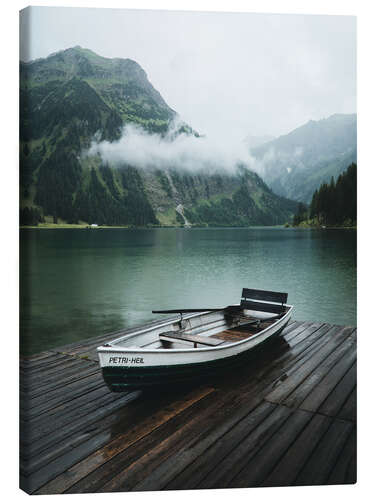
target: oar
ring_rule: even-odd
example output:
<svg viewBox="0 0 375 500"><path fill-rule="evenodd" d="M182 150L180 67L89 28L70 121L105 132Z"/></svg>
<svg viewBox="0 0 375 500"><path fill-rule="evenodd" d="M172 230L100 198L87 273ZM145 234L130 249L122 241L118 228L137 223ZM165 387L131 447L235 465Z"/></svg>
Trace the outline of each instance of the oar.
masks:
<svg viewBox="0 0 375 500"><path fill-rule="evenodd" d="M176 313L180 314L182 320L182 314L186 313L201 312L212 312L216 311L235 312L239 312L244 309L239 305L231 305L224 308L213 308L197 309L199 308L193 309L182 309L160 310L153 310L152 313L162 313L171 314ZM286 313L284 312L280 314L272 317L253 320L252 321L250 317L248 322L244 322L244 325L249 324L256 324L258 325L262 323L270 320L279 319Z"/></svg>
<svg viewBox="0 0 375 500"><path fill-rule="evenodd" d="M176 313L181 314L185 313L204 312L211 312L220 311L233 312L242 310L242 309L240 305L231 305L226 307L218 308L213 308L209 307L205 308L199 308L181 309L159 310L153 310L152 313L162 313L171 314Z"/></svg>
<svg viewBox="0 0 375 500"><path fill-rule="evenodd" d="M221 311L227 308L208 308L202 309L204 308L200 309L181 309L161 310L153 310L152 313L164 313L168 314L179 313L179 314L197 312L216 311Z"/></svg>

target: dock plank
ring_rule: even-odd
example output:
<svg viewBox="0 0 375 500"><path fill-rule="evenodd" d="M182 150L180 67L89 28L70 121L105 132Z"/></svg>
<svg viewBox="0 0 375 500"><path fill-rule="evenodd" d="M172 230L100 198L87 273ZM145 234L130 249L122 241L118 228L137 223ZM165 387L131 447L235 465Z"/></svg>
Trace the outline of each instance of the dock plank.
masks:
<svg viewBox="0 0 375 500"><path fill-rule="evenodd" d="M357 444L357 439L356 430L354 427L342 450L337 461L328 478L326 483L331 485L336 484L342 484L343 480L347 484L355 484L357 480L356 467L356 454L355 452Z"/></svg>
<svg viewBox="0 0 375 500"><path fill-rule="evenodd" d="M260 485L265 486L285 486L292 485L303 466L311 455L316 445L323 437L331 423L331 419L315 413L310 421L287 451L279 460L276 465Z"/></svg>
<svg viewBox="0 0 375 500"><path fill-rule="evenodd" d="M292 369L285 382L266 397L270 402L279 403L283 402L323 361L338 349L340 349L339 353L334 355L339 356L342 352L348 350L344 340L349 337L353 332L353 328L338 328L332 334L327 342L320 346L304 364Z"/></svg>
<svg viewBox="0 0 375 500"><path fill-rule="evenodd" d="M34 382L36 383L30 383L27 380L20 392L31 403L30 407L33 403L33 399L41 395L45 397L50 393L61 389L65 389L69 384L77 381L81 381L84 377L88 377L93 374L96 374L98 370L97 365L89 364L85 363L84 365L79 367L79 369L67 370L63 373L59 372L55 377L53 373L46 381L44 378L43 383Z"/></svg>
<svg viewBox="0 0 375 500"><path fill-rule="evenodd" d="M110 393L102 378L96 356L96 347L115 338L132 333L139 327L105 334L54 349L20 360L20 421L21 425L20 484L25 491L38 494L219 488L224 487L275 486L295 484L350 484L356 482L356 373L355 328L316 322L290 321L281 336L242 366L223 377L176 391L164 391L159 394L136 391L119 394ZM152 321L152 325L168 323L168 319Z"/></svg>
<svg viewBox="0 0 375 500"><path fill-rule="evenodd" d="M339 414L356 385L357 379L357 362L355 362L345 374L339 382L330 393L322 404L319 408L319 413L326 415L334 416ZM341 415L340 418L344 418Z"/></svg>
<svg viewBox="0 0 375 500"><path fill-rule="evenodd" d="M187 488L194 487L205 474L220 461L227 452L228 446L234 447L240 443L243 437L263 421L266 416L274 410L273 404L262 403L249 411L249 406L241 408L241 412L237 412L230 419L226 418L219 424L211 423L212 429L203 436L199 435L185 445L171 458L165 461L132 489L135 491L162 490L180 474L183 473L179 480Z"/></svg>
<svg viewBox="0 0 375 500"><path fill-rule="evenodd" d="M65 471L38 491L39 494L62 493L82 479L97 469L117 455L129 448L135 443L151 433L177 415L200 400L212 393L214 389L205 387L194 391L186 396L173 401L172 403L147 416L140 422L136 421L134 426L129 425L104 447L99 450Z"/></svg>
<svg viewBox="0 0 375 500"><path fill-rule="evenodd" d="M321 362L313 370L296 388L288 397L283 400L283 404L296 408L297 407L301 408L306 399L308 399L305 405L307 409L313 411L317 408L313 405L317 405L325 399L335 386L337 382L352 364L356 358L356 352L353 346L354 340L349 338L348 341L343 343L332 352ZM317 356L314 360L315 363L321 356ZM314 394L310 394L313 390Z"/></svg>
<svg viewBox="0 0 375 500"><path fill-rule="evenodd" d="M167 489L185 489L185 483L189 484L193 487L202 488L227 488L236 475L242 469L245 462L251 459L263 445L263 443L274 436L283 426L292 411L288 407L273 405L274 409L270 414L266 415L260 424L251 432L247 436L243 436L243 439L223 457L220 463L220 467L213 468L209 467L209 472L196 484L196 479L191 469L181 474L174 480L169 483Z"/></svg>
<svg viewBox="0 0 375 500"><path fill-rule="evenodd" d="M355 386L340 411L338 415L338 417L344 420L356 421L357 415L357 389Z"/></svg>
<svg viewBox="0 0 375 500"><path fill-rule="evenodd" d="M313 380L314 387L303 401L299 408L311 411L318 412L328 415L336 416L354 385L356 378L356 353L353 349L348 354L343 356L337 363L328 373L324 374L320 382L317 382L317 377Z"/></svg>
<svg viewBox="0 0 375 500"><path fill-rule="evenodd" d="M353 424L346 421L338 420L333 420L326 434L324 439L319 442L313 453L302 469L293 484L300 486L307 485L316 485L327 484L328 479L334 468L336 463L349 436L353 429Z"/></svg>
<svg viewBox="0 0 375 500"><path fill-rule="evenodd" d="M172 420L160 426L154 431L121 452L85 478L72 488L68 489L66 493L82 492L129 491L135 483L151 472L160 462L173 455L180 445L185 442L187 438L194 436L193 431L203 433L205 427L210 424L210 418L220 406L220 402L210 396L201 400L174 416Z"/></svg>
<svg viewBox="0 0 375 500"><path fill-rule="evenodd" d="M245 460L241 465L241 469L236 476L232 479L228 485L230 487L240 487L259 486L280 460L283 455L293 443L297 437L310 421L313 415L310 413L299 410L295 410L290 415L282 427L282 432L276 432L274 437L267 440L251 458L251 460Z"/></svg>

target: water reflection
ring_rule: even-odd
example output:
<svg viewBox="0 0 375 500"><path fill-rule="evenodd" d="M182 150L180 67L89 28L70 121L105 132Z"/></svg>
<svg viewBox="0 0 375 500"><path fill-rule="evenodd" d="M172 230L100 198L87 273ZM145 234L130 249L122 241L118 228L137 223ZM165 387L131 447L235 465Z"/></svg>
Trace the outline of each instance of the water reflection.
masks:
<svg viewBox="0 0 375 500"><path fill-rule="evenodd" d="M247 287L285 291L289 292L289 302L295 305L294 317L298 319L343 324L356 324L356 233L352 231L315 231L281 228L183 229L30 230L21 230L21 328L23 352L34 352L129 326L137 325L154 318L151 309L220 306L238 302L242 287Z"/></svg>

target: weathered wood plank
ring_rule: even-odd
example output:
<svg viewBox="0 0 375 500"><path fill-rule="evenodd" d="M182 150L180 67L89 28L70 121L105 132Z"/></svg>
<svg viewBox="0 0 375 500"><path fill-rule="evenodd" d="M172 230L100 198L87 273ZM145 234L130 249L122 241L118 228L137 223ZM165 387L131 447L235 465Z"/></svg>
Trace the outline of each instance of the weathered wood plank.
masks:
<svg viewBox="0 0 375 500"><path fill-rule="evenodd" d="M349 352L343 355L334 367L329 372L327 365L319 367L322 370L327 369L327 373L315 373L313 380L309 380L309 383L314 385L312 390L300 405L300 408L310 411L319 411L325 414L332 414L334 407L338 411L355 383L356 377L355 370L351 370L355 365L356 351L349 348ZM330 401L326 401L337 386L338 390L336 392L337 396L334 395ZM350 374L345 379L343 384L339 385L343 378L346 374ZM347 385L347 393L343 389L343 385ZM341 401L341 405L337 401L337 397ZM324 412L324 406L326 409Z"/></svg>
<svg viewBox="0 0 375 500"><path fill-rule="evenodd" d="M294 483L296 485L320 485L326 483L349 436L353 429L353 425L348 422L340 420L333 420L328 430L325 435L324 439L319 442L313 453L298 475Z"/></svg>
<svg viewBox="0 0 375 500"><path fill-rule="evenodd" d="M295 408L300 406L313 389L314 393L306 404L306 409L310 409L315 410L314 404L318 404L325 399L337 381L337 376L341 378L344 370L348 369L356 359L356 353L353 347L355 343L354 339L348 339L327 356L296 388L283 401L282 403ZM319 385L321 393L316 391ZM327 378L327 374L330 374L330 379Z"/></svg>
<svg viewBox="0 0 375 500"><path fill-rule="evenodd" d="M241 300L240 304L242 308L257 311L272 313L280 314L284 312L285 310L284 306L279 305L265 302L264 303L246 299L245 300Z"/></svg>
<svg viewBox="0 0 375 500"><path fill-rule="evenodd" d="M205 475L232 449L241 442L241 440L263 421L265 417L274 410L274 406L267 403L262 403L256 407L256 399L249 404L243 406L228 418L222 419L220 423L213 422L209 432L196 436L192 442L188 442L183 446L179 448L178 452L164 462L134 487L133 491L143 491L162 490L179 474L183 472L185 485L187 489L194 488Z"/></svg>
<svg viewBox="0 0 375 500"><path fill-rule="evenodd" d="M345 420L356 421L357 415L357 391L356 387L355 387L344 404L338 415L339 418Z"/></svg>
<svg viewBox="0 0 375 500"><path fill-rule="evenodd" d="M69 425L78 420L82 421L86 416L88 414L100 407L109 405L115 401L127 397L123 394L117 394L109 393L108 388L106 393L102 394L99 401L96 399L85 404L82 400L84 398L78 398L74 409L70 408L68 412L56 415L55 418L49 416L38 422L33 422L33 425L29 426L25 425L25 434L26 432L24 443L26 446L33 442L41 439L46 435L52 435L57 432L61 428Z"/></svg>
<svg viewBox="0 0 375 500"><path fill-rule="evenodd" d="M357 377L357 366L356 361L336 386L323 403L319 408L318 412L326 415L333 416L337 416L344 405L349 396L352 392L356 385ZM342 414L339 418L343 419Z"/></svg>
<svg viewBox="0 0 375 500"><path fill-rule="evenodd" d="M65 373L61 372L54 377L52 376L47 384L30 384L30 386L26 380L22 390L20 391L29 402L32 408L33 403L33 399L41 395L45 396L61 388L65 388L70 384L76 381L80 381L85 377L89 377L90 375L98 373L98 366L94 364L83 362L79 370L74 369L72 372ZM48 377L48 372L45 376Z"/></svg>
<svg viewBox="0 0 375 500"><path fill-rule="evenodd" d="M71 468L80 461L83 461L83 468L79 470L84 472L84 478L89 472L89 468L93 466L93 470L100 465L101 459L104 459L102 465L108 460L112 452L116 455L116 442L117 446L121 446L121 437L116 441L116 437L124 434L135 439L137 442L136 434L132 435L132 430L140 429L138 420L134 420L136 416L142 421L150 415L150 405L140 402L138 406L138 411L129 413L123 410L112 415L105 425L100 421L101 432L97 433L86 440L74 449L70 448L63 454L45 463L43 467L31 476L32 486L34 490L39 488L48 482L56 478L57 485L64 490L78 481L82 476L77 478L74 474L74 467L71 474L64 474L65 471ZM203 400L211 393L207 389L198 394L190 395L188 404L184 399L184 408L179 407L175 400L169 407L169 412L175 416L187 409L193 412L191 407ZM145 431L145 435L152 434L153 431L163 424L155 420L154 413L152 413L152 417L154 428L148 431L150 432ZM91 455L92 457L88 463L85 459ZM123 445L127 447L126 440ZM100 462L95 467L96 461ZM106 447L110 442L110 446ZM61 475L60 479L57 478Z"/></svg>
<svg viewBox="0 0 375 500"><path fill-rule="evenodd" d="M128 491L140 480L150 473L153 469L169 456L173 456L181 444L187 439L191 439L199 433L203 433L205 428L210 425L210 417L213 418L221 404L220 400L213 397L209 399L204 399L192 407L187 408L184 412L175 416L172 421L168 422L130 447L118 454L95 471L71 488L65 492L72 493L80 491L88 492L101 491Z"/></svg>
<svg viewBox="0 0 375 500"><path fill-rule="evenodd" d="M312 414L308 412L304 412L300 410L295 410L285 422L280 433L276 433L273 438L268 439L260 448L256 454L252 456L251 460L245 460L241 465L241 471L229 482L229 487L244 487L257 486L261 484L276 465L287 450L292 444L300 433L312 418Z"/></svg>
<svg viewBox="0 0 375 500"><path fill-rule="evenodd" d="M52 394L41 394L29 400L28 398L21 400L21 408L24 408L31 417L41 412L59 405L63 402L72 400L79 395L83 394L91 388L105 385L99 369L93 373L83 377L79 380L70 383L69 386L63 386L54 390Z"/></svg>
<svg viewBox="0 0 375 500"><path fill-rule="evenodd" d="M89 408L97 406L97 401L103 398L107 398L117 399L123 395L120 393L113 393L109 391L106 385L104 385L98 388L95 388L68 402L64 403L28 420L23 420L26 422L30 421L32 428L42 427L52 421L64 418L67 414L73 418L77 412L80 412L81 408L87 409L87 413L89 412ZM22 420L25 415L21 415Z"/></svg>
<svg viewBox="0 0 375 500"><path fill-rule="evenodd" d="M356 459L357 439L356 428L354 428L346 442L325 484L353 484L357 482Z"/></svg>
<svg viewBox="0 0 375 500"><path fill-rule="evenodd" d="M65 360L51 367L43 369L42 371L36 371L29 369L23 372L21 376L21 386L27 386L35 384L42 385L49 382L50 378L54 376L61 375L61 373L66 374L74 371L75 370L79 370L82 365L82 360L78 358L76 359L69 357L70 359Z"/></svg>
<svg viewBox="0 0 375 500"><path fill-rule="evenodd" d="M224 342L220 339L214 338L212 337L199 335L187 334L176 332L165 332L159 335L160 340L167 341L171 340L174 341L179 340L202 344L202 345L215 346L222 344Z"/></svg>
<svg viewBox="0 0 375 500"><path fill-rule="evenodd" d="M24 355L20 356L20 364L27 364L31 365L32 364L36 361L41 360L54 354L55 353L51 350L52 351L44 351L36 354L30 355Z"/></svg>
<svg viewBox="0 0 375 500"><path fill-rule="evenodd" d="M45 450L31 462L29 460L25 465L25 472L21 466L21 470L28 479L30 488L29 492L33 491L65 470L88 455L96 451L109 441L111 434L110 430L112 426L116 426L121 420L123 414L120 408L120 411L114 412L98 420L86 429L69 436L64 440ZM131 393L126 396L130 402L135 393Z"/></svg>
<svg viewBox="0 0 375 500"><path fill-rule="evenodd" d="M134 461L127 467L119 472L109 481L98 490L99 492L118 491L128 491L134 488L136 484L143 480L147 476L166 459L175 454L182 444L185 444L186 440L195 440L198 434L203 434L212 425L211 419L216 417L216 412L213 413L209 408L206 415L196 415L183 426L178 428L173 434L146 451L139 459ZM207 418L210 414L212 418Z"/></svg>
<svg viewBox="0 0 375 500"><path fill-rule="evenodd" d="M298 474L307 460L311 455L316 445L324 436L332 420L321 415L314 415L311 420L303 430L296 440L279 460L276 465L267 477L262 481L262 486L289 486L293 484Z"/></svg>
<svg viewBox="0 0 375 500"><path fill-rule="evenodd" d="M288 293L271 291L243 288L241 298L251 299L265 301L287 304Z"/></svg>
<svg viewBox="0 0 375 500"><path fill-rule="evenodd" d="M94 411L90 412L85 419L74 420L63 427L55 429L54 432L48 433L36 441L25 443L22 449L22 456L28 458L30 469L35 468L33 457L39 454L45 450L51 447L55 450L58 443L80 431L86 432L95 422L112 413L117 410L121 409L129 400L133 400L136 396L135 393L124 393L123 397L115 400L102 406L98 404Z"/></svg>
<svg viewBox="0 0 375 500"><path fill-rule="evenodd" d="M284 329L282 335L284 336L290 331L297 328L302 322L297 321L292 318L290 320Z"/></svg>
<svg viewBox="0 0 375 500"><path fill-rule="evenodd" d="M214 392L213 388L204 387L196 389L184 397L160 409L156 412L146 416L140 423L139 421L131 423L112 440L108 444L62 473L53 480L40 489L37 493L44 494L51 492L55 492L62 493L110 460L143 439L187 409L202 400L206 398ZM81 484L78 489L82 487Z"/></svg>
<svg viewBox="0 0 375 500"><path fill-rule="evenodd" d="M52 352L47 356L40 360L33 362L22 362L21 358L20 365L21 370L28 370L32 369L35 373L39 370L43 369L57 362L62 361L68 360L70 358L69 355L64 354L55 352Z"/></svg>
<svg viewBox="0 0 375 500"><path fill-rule="evenodd" d="M30 365L30 366L34 364L44 360L50 357L51 356L56 354L55 350L52 347L51 349L38 353L31 355L20 355L20 364Z"/></svg>
<svg viewBox="0 0 375 500"><path fill-rule="evenodd" d="M213 337L217 339L221 339L223 341L236 341L251 337L253 334L254 336L255 331L251 332L247 331L248 332L242 332L229 330L225 330L213 336Z"/></svg>
<svg viewBox="0 0 375 500"><path fill-rule="evenodd" d="M289 330L288 325L283 331L283 338L288 342L291 340L296 341L300 341L301 338L305 338L310 335L317 331L321 332L323 328L326 332L334 326L324 323L310 323L304 322L291 325L295 327L290 329ZM298 338L298 340L295 339Z"/></svg>
<svg viewBox="0 0 375 500"><path fill-rule="evenodd" d="M263 445L266 440L277 433L291 413L290 409L280 406L275 406L273 411L265 417L261 423L257 426L247 435L243 436L242 440L227 454L220 460L220 467L215 467L211 468L206 466L206 473L205 477L199 477L199 485L195 484L195 479L192 469L186 469L167 485L166 489L170 490L177 489L185 489L184 483L193 487L206 488L223 488L227 487L236 474L242 469L244 465ZM202 459L199 464L202 465Z"/></svg>
<svg viewBox="0 0 375 500"><path fill-rule="evenodd" d="M78 398L94 390L101 388L106 388L108 389L101 377L95 374L89 377L90 381L89 383L85 380L85 384L82 386L77 385L70 388L72 390L61 392L58 397L49 399L40 401L34 407L29 408L26 401L21 407L22 418L27 421L43 415L52 411L63 405L73 402Z"/></svg>
<svg viewBox="0 0 375 500"><path fill-rule="evenodd" d="M288 343L289 347L284 354L280 352L278 360L280 364L279 372L279 376L270 388L269 393L273 392L274 388L279 386L287 379L293 376L293 373L298 371L306 362L309 359L329 341L330 326L325 326L312 332L314 333L306 332L306 336L299 335L294 339Z"/></svg>
<svg viewBox="0 0 375 500"><path fill-rule="evenodd" d="M354 329L348 327L343 329L337 328L329 338L327 342L320 346L302 365L288 373L288 376L283 384L279 386L266 397L271 402L280 403L286 399L328 356L333 352L338 349L345 351L347 348L344 340L351 335Z"/></svg>

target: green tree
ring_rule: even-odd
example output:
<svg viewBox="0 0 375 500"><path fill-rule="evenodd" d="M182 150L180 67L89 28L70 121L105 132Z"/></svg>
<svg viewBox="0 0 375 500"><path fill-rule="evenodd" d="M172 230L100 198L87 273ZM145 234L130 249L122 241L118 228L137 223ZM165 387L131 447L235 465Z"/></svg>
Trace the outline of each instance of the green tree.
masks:
<svg viewBox="0 0 375 500"><path fill-rule="evenodd" d="M357 165L353 163L338 178L336 182L331 178L330 184L324 183L314 192L310 207L310 217L317 217L319 224L340 225L346 223L355 224L357 217Z"/></svg>

